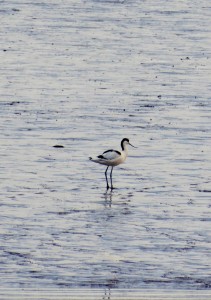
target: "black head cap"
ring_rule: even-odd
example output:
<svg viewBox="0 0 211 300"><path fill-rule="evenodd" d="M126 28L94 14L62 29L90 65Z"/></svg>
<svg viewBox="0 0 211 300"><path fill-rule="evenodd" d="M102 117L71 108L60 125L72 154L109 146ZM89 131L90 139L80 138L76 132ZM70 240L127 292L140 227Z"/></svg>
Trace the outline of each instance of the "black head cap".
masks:
<svg viewBox="0 0 211 300"><path fill-rule="evenodd" d="M121 145L122 150L124 150L123 144L124 142L128 142L129 144L129 139L128 138L124 138L123 140L122 138Z"/></svg>

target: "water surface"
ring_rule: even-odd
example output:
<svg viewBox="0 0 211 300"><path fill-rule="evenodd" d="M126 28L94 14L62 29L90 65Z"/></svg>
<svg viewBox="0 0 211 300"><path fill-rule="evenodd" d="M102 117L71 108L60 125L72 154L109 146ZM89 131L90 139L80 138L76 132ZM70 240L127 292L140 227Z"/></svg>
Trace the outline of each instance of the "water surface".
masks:
<svg viewBox="0 0 211 300"><path fill-rule="evenodd" d="M211 161L210 153L211 111L210 87L211 49L210 5L209 1L166 1L65 1L18 2L13 0L9 2L1 1L1 46L0 57L1 61L0 140L0 175L1 181L0 238L1 288L74 288L186 290L209 290L211 286L211 237L210 233ZM116 189L111 192L105 190L104 167L89 162L88 157L111 148L119 149L121 139L125 137L130 138L131 143L138 147L129 149L129 156L125 164L114 169L113 176ZM65 148L54 148L60 144ZM103 293L99 297L106 299Z"/></svg>

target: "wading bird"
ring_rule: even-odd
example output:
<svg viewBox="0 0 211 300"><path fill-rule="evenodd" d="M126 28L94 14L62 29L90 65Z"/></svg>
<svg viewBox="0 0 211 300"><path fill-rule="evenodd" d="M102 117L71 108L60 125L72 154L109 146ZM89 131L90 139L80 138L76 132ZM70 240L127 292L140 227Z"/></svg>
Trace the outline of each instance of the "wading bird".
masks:
<svg viewBox="0 0 211 300"><path fill-rule="evenodd" d="M125 138L121 141L121 145L122 151L114 150L108 150L104 152L100 155L98 156L94 159L91 157L89 157L90 160L96 163L97 163L108 166L107 167L105 172L105 176L107 185L107 189L109 189L109 187L107 175L108 168L111 167L110 177L111 185L111 189L113 189L112 176L113 167L123 163L125 161L128 154L128 151L127 146L129 145L135 148L137 148L136 147L130 144L129 139Z"/></svg>

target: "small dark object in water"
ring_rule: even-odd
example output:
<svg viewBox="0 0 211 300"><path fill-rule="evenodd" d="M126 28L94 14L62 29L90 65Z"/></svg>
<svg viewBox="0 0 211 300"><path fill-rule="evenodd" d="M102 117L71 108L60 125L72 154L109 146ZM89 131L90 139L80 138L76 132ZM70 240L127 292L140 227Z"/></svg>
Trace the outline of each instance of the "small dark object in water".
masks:
<svg viewBox="0 0 211 300"><path fill-rule="evenodd" d="M59 148L64 148L64 146L62 145L55 145L52 147Z"/></svg>
<svg viewBox="0 0 211 300"><path fill-rule="evenodd" d="M20 101L13 101L9 103L9 105L13 105L20 104Z"/></svg>
<svg viewBox="0 0 211 300"><path fill-rule="evenodd" d="M210 193L211 193L211 189L199 189L199 192Z"/></svg>

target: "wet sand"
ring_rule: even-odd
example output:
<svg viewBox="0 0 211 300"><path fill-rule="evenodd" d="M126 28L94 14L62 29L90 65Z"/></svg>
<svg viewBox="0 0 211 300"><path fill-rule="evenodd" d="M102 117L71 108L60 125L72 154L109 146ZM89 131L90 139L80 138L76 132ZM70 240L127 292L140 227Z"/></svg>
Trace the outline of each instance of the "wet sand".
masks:
<svg viewBox="0 0 211 300"><path fill-rule="evenodd" d="M200 2L162 1L60 1L24 2L20 4L13 0L9 2L1 1L1 49L0 53L1 91L0 111L1 145L0 150L1 162L0 171L1 183L0 238L1 288L88 288L113 289L206 290L211 289L211 237L210 233L211 161L210 151L211 113L210 89L211 51L210 2L204 0ZM125 164L114 169L113 176L116 189L111 192L105 190L104 167L90 163L88 157L111 148L120 149L120 141L126 136L138 149L129 148L129 156ZM65 148L54 148L60 144ZM102 299L106 299L102 292Z"/></svg>

